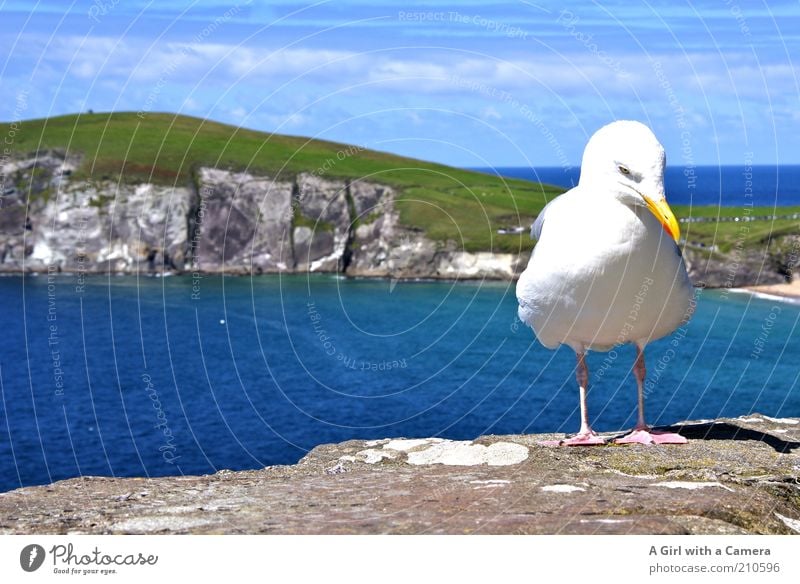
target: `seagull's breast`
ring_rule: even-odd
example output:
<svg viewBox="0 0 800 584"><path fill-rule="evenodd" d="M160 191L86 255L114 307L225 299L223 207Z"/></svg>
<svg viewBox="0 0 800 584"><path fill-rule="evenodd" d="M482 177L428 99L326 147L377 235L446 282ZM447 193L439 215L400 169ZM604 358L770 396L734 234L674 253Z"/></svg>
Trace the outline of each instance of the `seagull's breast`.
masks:
<svg viewBox="0 0 800 584"><path fill-rule="evenodd" d="M575 189L563 195L563 201L549 209L541 234L528 265L517 285L520 318L531 326L543 345L553 348L562 343L579 350L586 348L606 350L617 344L634 341L645 343L670 333L688 318L692 289L679 249L646 207L630 207L610 197L594 197Z"/></svg>

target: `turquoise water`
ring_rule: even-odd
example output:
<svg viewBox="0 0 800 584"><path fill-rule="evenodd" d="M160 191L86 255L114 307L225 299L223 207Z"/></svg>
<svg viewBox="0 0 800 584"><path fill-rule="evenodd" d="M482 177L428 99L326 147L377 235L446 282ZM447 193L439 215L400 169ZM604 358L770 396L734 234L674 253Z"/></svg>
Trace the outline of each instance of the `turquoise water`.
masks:
<svg viewBox="0 0 800 584"><path fill-rule="evenodd" d="M579 421L571 350L549 351L536 344L530 330L517 321L513 283L401 282L341 279L334 277L170 278L92 277L81 288L74 276L1 277L0 345L0 491L80 475L148 476L207 473L223 468L242 469L296 461L317 444L359 438L439 436L464 440L488 433L576 431ZM697 314L685 329L648 347L649 382L648 417L651 424L761 412L773 416L800 416L798 306L729 292L705 291L699 294ZM589 396L591 416L597 429L607 431L629 428L635 421L635 383L629 372L634 351L624 346L612 360L607 353L589 355L593 385Z"/></svg>

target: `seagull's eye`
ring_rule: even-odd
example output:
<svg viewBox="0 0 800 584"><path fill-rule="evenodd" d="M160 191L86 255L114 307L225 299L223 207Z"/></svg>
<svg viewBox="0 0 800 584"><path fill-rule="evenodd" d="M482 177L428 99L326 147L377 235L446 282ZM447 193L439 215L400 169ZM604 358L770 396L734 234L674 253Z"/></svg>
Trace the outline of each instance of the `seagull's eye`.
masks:
<svg viewBox="0 0 800 584"><path fill-rule="evenodd" d="M630 175L630 171L627 167L623 165L619 165L618 168L619 172L622 174L627 176Z"/></svg>

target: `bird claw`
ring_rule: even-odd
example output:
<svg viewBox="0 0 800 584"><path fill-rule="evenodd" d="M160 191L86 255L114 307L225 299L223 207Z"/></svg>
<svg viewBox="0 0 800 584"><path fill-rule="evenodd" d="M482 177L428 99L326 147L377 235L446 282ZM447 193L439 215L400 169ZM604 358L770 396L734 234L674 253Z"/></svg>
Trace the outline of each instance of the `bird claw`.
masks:
<svg viewBox="0 0 800 584"><path fill-rule="evenodd" d="M653 431L646 429L636 429L627 435L614 440L614 444L684 444L688 443L688 439L676 433Z"/></svg>

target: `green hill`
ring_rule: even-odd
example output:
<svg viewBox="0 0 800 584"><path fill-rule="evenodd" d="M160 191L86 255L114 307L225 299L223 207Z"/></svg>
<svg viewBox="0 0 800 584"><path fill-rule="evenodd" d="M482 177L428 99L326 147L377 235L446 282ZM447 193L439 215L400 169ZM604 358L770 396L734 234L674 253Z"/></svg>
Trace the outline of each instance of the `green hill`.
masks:
<svg viewBox="0 0 800 584"><path fill-rule="evenodd" d="M361 179L393 186L398 190L397 203L403 224L422 230L434 240L451 240L469 250L519 251L533 246L526 232L522 234L497 235L497 228L520 225L527 226L545 204L564 189L524 181L507 179L332 142L260 132L182 115L150 113L141 118L128 112L68 115L20 122L12 143L13 154L21 156L48 149L59 149L83 155L83 164L74 177L129 182L147 182L184 185L191 180L194 169L205 166L247 171L287 180L302 172L312 172L329 179ZM0 132L8 136L10 124L0 124Z"/></svg>

